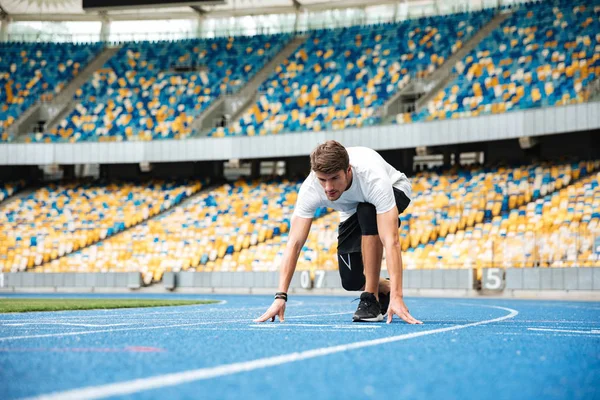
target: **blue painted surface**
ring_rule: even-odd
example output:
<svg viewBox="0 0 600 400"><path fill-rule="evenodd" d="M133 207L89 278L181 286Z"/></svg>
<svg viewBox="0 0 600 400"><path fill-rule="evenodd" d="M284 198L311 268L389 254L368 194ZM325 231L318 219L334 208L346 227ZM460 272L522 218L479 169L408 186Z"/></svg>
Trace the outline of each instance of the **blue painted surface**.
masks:
<svg viewBox="0 0 600 400"><path fill-rule="evenodd" d="M294 297L288 304L286 322L257 326L251 321L264 311L271 301L269 296L225 296L158 294L139 295L62 294L37 296L81 297L211 298L226 300L226 304L139 309L74 311L50 313L0 314L0 399L11 399L151 377L162 383L161 375L237 363L309 350L461 325L503 317L511 312L497 307L519 311L517 316L502 321L417 337L224 376L136 392L122 397L139 399L204 398L257 398L298 399L316 398L507 399L600 399L600 303L504 300L492 299L446 299L410 298L405 301L415 317L424 321L424 325L410 326L396 319L393 324L353 324L350 317L358 304L349 297ZM530 328L562 330L574 332L538 331ZM32 297L24 294L9 294L2 297Z"/></svg>

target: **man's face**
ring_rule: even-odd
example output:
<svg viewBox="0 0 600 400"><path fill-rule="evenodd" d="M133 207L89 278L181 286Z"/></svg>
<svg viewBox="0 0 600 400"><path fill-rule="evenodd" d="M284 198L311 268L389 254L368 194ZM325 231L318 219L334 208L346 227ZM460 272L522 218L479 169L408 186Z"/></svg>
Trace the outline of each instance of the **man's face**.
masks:
<svg viewBox="0 0 600 400"><path fill-rule="evenodd" d="M342 170L332 174L327 174L320 172L315 172L319 182L323 188L328 199L328 200L333 201L337 200L348 187L351 179L350 168L346 171Z"/></svg>

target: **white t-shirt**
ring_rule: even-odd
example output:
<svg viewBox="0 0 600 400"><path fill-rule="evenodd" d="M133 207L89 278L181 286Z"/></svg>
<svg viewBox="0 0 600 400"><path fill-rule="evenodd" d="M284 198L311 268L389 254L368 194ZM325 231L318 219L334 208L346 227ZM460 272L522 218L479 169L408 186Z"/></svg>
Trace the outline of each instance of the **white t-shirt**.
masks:
<svg viewBox="0 0 600 400"><path fill-rule="evenodd" d="M378 214L384 213L396 206L393 187L398 189L405 193L408 198L412 200L412 186L406 175L398 171L390 165L374 150L364 147L349 147L347 150L352 171L352 182L350 188L342 193L341 197L334 201L329 201L313 170L301 186L293 215L305 218L312 218L319 207L327 207L339 211L342 223L354 214L359 203L366 202L374 205Z"/></svg>

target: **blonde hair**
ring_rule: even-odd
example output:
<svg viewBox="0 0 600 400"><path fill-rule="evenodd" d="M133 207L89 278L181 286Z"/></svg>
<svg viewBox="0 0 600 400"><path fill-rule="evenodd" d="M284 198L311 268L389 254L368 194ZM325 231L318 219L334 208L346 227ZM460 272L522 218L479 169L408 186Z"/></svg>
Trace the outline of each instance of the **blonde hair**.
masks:
<svg viewBox="0 0 600 400"><path fill-rule="evenodd" d="M341 170L346 171L349 167L349 156L345 147L338 142L333 140L329 140L314 149L310 156L311 169L316 172L319 172L327 174L331 174L339 172Z"/></svg>

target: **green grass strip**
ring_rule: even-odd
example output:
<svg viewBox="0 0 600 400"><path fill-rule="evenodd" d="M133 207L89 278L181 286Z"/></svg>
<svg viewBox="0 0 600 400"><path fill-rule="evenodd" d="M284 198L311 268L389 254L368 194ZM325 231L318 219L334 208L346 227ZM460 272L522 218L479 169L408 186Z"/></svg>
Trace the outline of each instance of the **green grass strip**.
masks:
<svg viewBox="0 0 600 400"><path fill-rule="evenodd" d="M39 298L16 298L14 299L0 299L0 313L34 312L43 311L85 310L96 309L109 309L128 308L151 307L176 306L204 304L210 304L218 302L214 300L180 300L158 299L103 299L77 298L61 299Z"/></svg>

